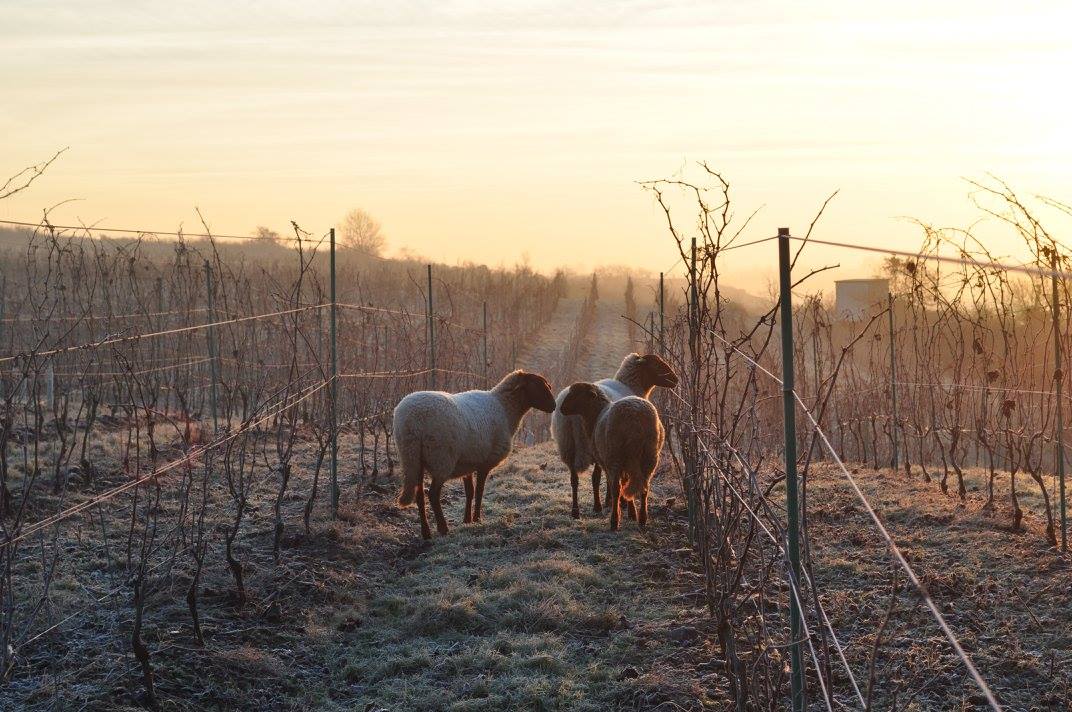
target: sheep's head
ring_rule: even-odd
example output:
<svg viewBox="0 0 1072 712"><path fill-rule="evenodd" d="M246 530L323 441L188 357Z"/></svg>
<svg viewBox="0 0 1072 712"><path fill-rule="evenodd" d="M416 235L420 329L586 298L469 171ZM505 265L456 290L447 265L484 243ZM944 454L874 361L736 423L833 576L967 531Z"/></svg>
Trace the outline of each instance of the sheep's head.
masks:
<svg viewBox="0 0 1072 712"><path fill-rule="evenodd" d="M594 384L585 382L579 382L571 385L568 390L566 395L561 404L560 411L563 415L582 415L589 412L601 410L609 401L608 397Z"/></svg>
<svg viewBox="0 0 1072 712"><path fill-rule="evenodd" d="M656 386L671 388L676 387L678 383L678 377L671 367L660 356L653 354L642 356L637 356L636 366L643 372L646 381Z"/></svg>
<svg viewBox="0 0 1072 712"><path fill-rule="evenodd" d="M529 407L537 409L546 413L554 412L556 402L549 383L542 375L521 371L516 371L507 377L509 381L509 388L520 394L523 402Z"/></svg>

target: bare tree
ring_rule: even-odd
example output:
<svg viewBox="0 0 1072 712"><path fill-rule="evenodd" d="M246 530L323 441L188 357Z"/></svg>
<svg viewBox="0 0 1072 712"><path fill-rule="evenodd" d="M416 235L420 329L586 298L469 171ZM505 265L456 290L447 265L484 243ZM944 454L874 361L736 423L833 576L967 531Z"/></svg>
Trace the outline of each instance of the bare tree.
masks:
<svg viewBox="0 0 1072 712"><path fill-rule="evenodd" d="M280 244L282 237L279 232L263 226L259 226L254 230L254 235L258 240L268 242L276 245Z"/></svg>
<svg viewBox="0 0 1072 712"><path fill-rule="evenodd" d="M344 246L368 253L374 256L380 256L386 244L386 239L382 231L380 223L368 213L361 209L353 209L344 218L341 232L342 242Z"/></svg>

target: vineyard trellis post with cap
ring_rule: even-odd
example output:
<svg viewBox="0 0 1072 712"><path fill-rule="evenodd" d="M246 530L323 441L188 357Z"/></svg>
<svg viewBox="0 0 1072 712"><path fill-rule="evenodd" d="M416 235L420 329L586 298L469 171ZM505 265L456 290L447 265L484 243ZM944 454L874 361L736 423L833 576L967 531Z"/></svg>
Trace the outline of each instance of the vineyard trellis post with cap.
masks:
<svg viewBox="0 0 1072 712"><path fill-rule="evenodd" d="M206 336L208 344L210 371L210 409L214 432L218 432L218 390L219 368L216 338L216 327L211 326L206 329ZM208 317L209 324L216 322L214 304L214 285L212 268L209 261L205 260L204 267L206 282Z"/></svg>
<svg viewBox="0 0 1072 712"><path fill-rule="evenodd" d="M156 301L156 318L155 316L156 330L163 331L168 320L165 313L163 294L163 276L157 275L154 281ZM164 398L163 409L166 413L171 407L171 402L174 391L170 388L164 392ZM160 348L158 343L154 347L154 353L159 354ZM170 374L165 380L173 382L174 374Z"/></svg>
<svg viewBox="0 0 1072 712"><path fill-rule="evenodd" d="M434 311L432 268L432 264L427 264L427 322L428 344L428 362L430 386L434 390L437 385Z"/></svg>
<svg viewBox="0 0 1072 712"><path fill-rule="evenodd" d="M1064 435L1063 410L1063 382L1064 378L1060 326L1059 327L1060 305L1057 271L1059 266L1056 250L1054 250L1051 263L1052 315L1055 360L1054 369L1054 377L1056 393L1055 453L1055 461L1059 482L1061 541L1061 551L1068 552L1067 539L1066 483L1063 440Z"/></svg>
<svg viewBox="0 0 1072 712"><path fill-rule="evenodd" d="M896 471L899 465L898 413L897 400L897 389L894 332L894 300L892 292L888 292L887 304L888 308L889 354L889 372L891 392L890 427L891 453L891 468Z"/></svg>
<svg viewBox="0 0 1072 712"><path fill-rule="evenodd" d="M665 354L664 336L665 304L664 272L660 272L659 279L659 329L658 333L659 337L659 350L660 354Z"/></svg>
<svg viewBox="0 0 1072 712"><path fill-rule="evenodd" d="M790 233L788 228L779 228L777 237L779 266L779 296L782 360L783 416L787 522L787 544L792 580L789 593L792 709L796 712L801 712L806 708L804 670L801 646L802 632L802 614L799 601L793 591L800 591L799 510L795 413L793 327L791 289Z"/></svg>
<svg viewBox="0 0 1072 712"><path fill-rule="evenodd" d="M337 281L336 258L336 240L335 229L331 227L329 235L329 280L330 302L329 328L330 346L330 409L330 479L332 520L337 517L339 500L338 471L338 369L337 346Z"/></svg>
<svg viewBox="0 0 1072 712"><path fill-rule="evenodd" d="M697 431L699 372L699 317L697 275L697 246L695 236L691 242L691 253L689 265L689 341L691 370L689 402L690 410L689 457L686 464L686 502L688 506L689 533L690 543L696 545L697 499L696 495L698 472L698 440Z"/></svg>
<svg viewBox="0 0 1072 712"><path fill-rule="evenodd" d="M483 371L484 387L486 390L489 386L489 380L488 341L488 320L487 301L483 301L482 308L482 319L483 331L482 335L483 347Z"/></svg>

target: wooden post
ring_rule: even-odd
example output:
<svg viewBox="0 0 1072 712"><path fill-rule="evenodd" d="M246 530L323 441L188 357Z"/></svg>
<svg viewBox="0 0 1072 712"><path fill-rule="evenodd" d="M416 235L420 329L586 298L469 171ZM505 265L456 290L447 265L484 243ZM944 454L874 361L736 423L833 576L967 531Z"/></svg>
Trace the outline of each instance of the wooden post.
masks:
<svg viewBox="0 0 1072 712"><path fill-rule="evenodd" d="M432 268L431 263L427 267L427 310L428 324L427 328L428 336L428 366L430 370L430 383L431 389L435 389L437 384L435 334Z"/></svg>
<svg viewBox="0 0 1072 712"><path fill-rule="evenodd" d="M895 472L898 468L899 458L898 420L897 393L896 358L894 338L894 301L892 293L888 293L889 354L889 364L891 395L890 426L891 450L891 467Z"/></svg>
<svg viewBox="0 0 1072 712"><path fill-rule="evenodd" d="M665 336L664 324L665 312L665 300L664 273L660 272L659 279L659 349L660 353L665 354L665 346L664 342Z"/></svg>
<svg viewBox="0 0 1072 712"><path fill-rule="evenodd" d="M483 369L484 387L486 390L489 386L489 373L488 344L488 319L487 302L483 301L483 332L482 336L483 346Z"/></svg>
<svg viewBox="0 0 1072 712"><path fill-rule="evenodd" d="M784 448L786 484L787 532L788 553L793 586L800 592L799 509L795 412L792 303L791 286L791 270L788 228L779 228L778 233L780 327L781 331ZM793 712L803 712L805 708L805 685L803 659L801 647L802 627L802 613L797 598L791 590L789 597L791 630L790 634L792 705Z"/></svg>
<svg viewBox="0 0 1072 712"><path fill-rule="evenodd" d="M1054 375L1056 395L1055 460L1059 483L1061 539L1061 548L1063 552L1068 552L1067 533L1066 483L1064 458L1063 435L1064 426L1063 419L1063 365L1060 324L1059 325L1060 308L1057 273L1059 264L1055 249L1052 261L1051 285L1052 289L1052 311L1055 363Z"/></svg>
<svg viewBox="0 0 1072 712"><path fill-rule="evenodd" d="M158 275L155 279L156 309L157 315L155 320L150 320L150 323L155 323L157 331L163 331L167 318L164 314L163 288L162 277ZM170 410L172 397L174 393L174 388L168 388L164 393L164 397L163 410L166 412ZM176 371L168 371L163 379L166 385L173 386L177 379L178 375ZM158 354L160 350L158 345L153 350L154 354ZM160 344L157 340L154 344Z"/></svg>
<svg viewBox="0 0 1072 712"><path fill-rule="evenodd" d="M324 362L325 351L324 346L323 309L316 309L316 320L317 345L314 360L323 375L327 375ZM326 404L327 400L327 395L322 393L315 399L322 404Z"/></svg>
<svg viewBox="0 0 1072 712"><path fill-rule="evenodd" d="M218 432L218 380L219 376L218 351L216 340L216 327L208 327L207 334L211 382L210 387L210 409L213 422L214 432ZM217 320L214 308L214 286L212 269L209 261L205 259L204 266L206 281L208 316L209 323L213 323Z"/></svg>
<svg viewBox="0 0 1072 712"><path fill-rule="evenodd" d="M338 482L338 370L337 347L337 286L336 263L336 240L335 229L331 227L329 249L329 282L330 298L329 329L331 370L330 375L331 382L329 387L330 395L330 475L332 520L337 518L340 493Z"/></svg>
<svg viewBox="0 0 1072 712"><path fill-rule="evenodd" d="M691 366L689 403L690 409L689 457L686 469L686 478L690 541L695 545L696 541L696 527L698 500L696 496L698 472L698 438L697 434L699 370L699 317L697 275L697 251L696 238L692 238L689 269L689 345Z"/></svg>

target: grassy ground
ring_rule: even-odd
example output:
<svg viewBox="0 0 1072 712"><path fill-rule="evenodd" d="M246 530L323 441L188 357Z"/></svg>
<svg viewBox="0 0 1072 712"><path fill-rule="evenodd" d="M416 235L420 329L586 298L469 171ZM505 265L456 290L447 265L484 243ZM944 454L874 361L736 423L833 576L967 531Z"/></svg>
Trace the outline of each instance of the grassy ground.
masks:
<svg viewBox="0 0 1072 712"><path fill-rule="evenodd" d="M1036 514L1027 515L1025 532L1011 532L1006 504L999 503L997 511L984 510L985 492L971 487L967 503L941 493L935 483L925 483L919 474L861 469L855 471L862 487L983 676L1007 710L1072 710L1072 571L1067 560L1044 540L1044 520ZM894 570L887 548L839 471L820 464L809 485L809 519L816 578L825 605L861 684L866 684L868 663L880 623L889 609ZM943 710L986 709L983 701L917 596L902 576L896 609L876 655L877 709ZM848 691L846 676L840 675L840 688Z"/></svg>
<svg viewBox="0 0 1072 712"><path fill-rule="evenodd" d="M485 522L456 527L448 537L434 539L420 555L407 563L369 602L360 626L334 653L358 708L396 710L578 710L714 708L682 661L699 653L696 646L707 624L692 592L696 579L681 557L681 513L659 505L647 533L630 521L619 534L608 532L605 518L587 517L575 522L569 515L567 477L547 445L522 450L494 476L487 500ZM456 524L460 519L458 492L447 516Z"/></svg>
<svg viewBox="0 0 1072 712"><path fill-rule="evenodd" d="M448 487L447 511L454 530L426 544L419 537L415 511L396 508L394 487L347 488L338 522L320 521L308 536L291 526L279 564L271 559L268 490L255 500L239 550L246 571L249 600L239 607L230 575L216 551L202 581L200 609L206 644L197 646L183 598L189 577L181 556L172 574L156 580L147 608L144 636L151 653L158 695L163 709L323 710L520 710L717 709L695 670L710 658L710 634L689 552L684 547L684 513L666 472L655 496L651 523L644 533L631 521L617 534L609 533L605 517L570 518L568 477L548 445L521 449L489 482L483 524L460 525L461 483ZM12 684L0 691L2 709L139 709L145 704L143 679L128 646L132 622L129 591L120 585L119 592L28 652ZM85 556L57 589L57 606L86 602L84 586L97 574L108 576L108 567ZM301 508L300 497L288 501L291 522ZM296 492L305 492L309 482L297 481Z"/></svg>
<svg viewBox="0 0 1072 712"><path fill-rule="evenodd" d="M339 520L330 520L324 488L308 534L301 529L301 511L312 481L312 446L300 447L284 508L287 525L278 562L272 557L272 505L276 474L259 469L237 552L245 568L249 599L240 606L220 548L220 529L230 511L222 487L214 491L213 543L199 591L205 646L196 644L184 598L190 579L190 558L177 543L174 561L160 555L149 593L144 632L163 710L729 710L694 553L687 548L682 498L672 474L659 474L647 532L627 520L617 535L591 513L586 489L582 520L570 519L568 475L548 444L519 448L489 482L483 523L461 526L462 484L446 488L450 536L420 541L415 511L397 508L394 478L360 479L355 437L341 440L342 501ZM999 478L997 507L983 510L985 480L969 472L969 500L963 504L916 475L859 469L860 482L986 679L1009 710L1072 710L1072 577L1068 562L1045 543L1038 490L1024 477L1020 482L1027 532L1010 532L1006 475ZM20 653L11 682L0 687L0 709L108 710L144 708L144 683L131 651L131 591L121 564L130 504L119 498L106 512L112 550L102 549L95 517L81 518L63 530L64 559L37 627L77 616ZM894 566L874 527L838 472L820 462L808 482L811 550L821 597L857 678L865 688L877 632L890 604ZM875 710L982 710L981 700L918 599L902 584L892 621L876 647ZM603 301L577 377L597 378L613 374L625 349L626 329L615 304ZM523 366L548 372L562 348L547 345L573 325L567 306L538 349L519 355ZM96 488L118 484L125 475L104 450L93 457L103 465ZM41 578L46 558L27 546L20 574L26 582ZM834 665L837 697L852 708L846 676ZM177 482L165 477L161 487L173 493Z"/></svg>
<svg viewBox="0 0 1072 712"><path fill-rule="evenodd" d="M337 710L538 709L714 709L696 670L710 659L710 638L691 556L684 543L681 500L665 472L653 498L652 521L644 534L630 521L619 534L609 534L605 518L570 519L568 476L548 445L520 449L489 483L483 524L460 526L461 483L448 486L447 512L455 527L450 536L421 542L414 512L395 506L397 483L381 475L379 483L362 481L357 472L357 441L350 435L340 442L342 497L339 520L331 521L321 496L308 534L301 528L301 511L311 486L314 454L311 445L299 446L289 492L283 505L287 526L278 562L272 555L272 503L277 476L259 467L236 552L244 567L248 599L241 605L221 550L221 532L234 512L221 485L212 490L209 529L214 532L199 590L199 608L206 644L197 645L184 597L190 582L191 558L179 543L164 547L154 561L142 635L149 650L162 709ZM130 503L118 498L102 513L110 533L111 550L93 536L94 519L76 520L62 530L63 557L48 608L36 627L61 623L54 633L20 650L11 683L0 688L0 709L138 710L146 704L143 678L131 652L132 594L120 559ZM621 357L624 329L613 306L604 305L584 366L593 378L612 373ZM125 475L102 451L96 489L118 484ZM170 476L162 480L164 519L177 506L172 496L180 483ZM43 575L43 564L29 555L21 580L31 583ZM537 370L560 353L559 349L525 356Z"/></svg>

